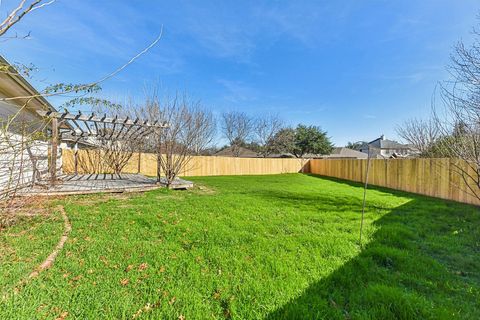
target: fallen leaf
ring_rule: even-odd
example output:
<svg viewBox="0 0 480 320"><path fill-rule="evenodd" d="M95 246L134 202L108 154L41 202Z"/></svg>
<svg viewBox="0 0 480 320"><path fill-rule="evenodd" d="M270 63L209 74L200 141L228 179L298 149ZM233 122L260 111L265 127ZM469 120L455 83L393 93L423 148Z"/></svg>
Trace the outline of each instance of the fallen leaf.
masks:
<svg viewBox="0 0 480 320"><path fill-rule="evenodd" d="M147 269L148 265L147 263L143 263L139 265L138 269L139 271L143 271L143 270Z"/></svg>
<svg viewBox="0 0 480 320"><path fill-rule="evenodd" d="M133 313L132 319L135 319L139 317L143 311L144 310L140 309L134 314Z"/></svg>
<svg viewBox="0 0 480 320"><path fill-rule="evenodd" d="M165 272L165 268L163 265L159 270L161 273Z"/></svg>
<svg viewBox="0 0 480 320"><path fill-rule="evenodd" d="M121 285L125 286L129 283L129 279L125 278L126 279L123 279L120 281Z"/></svg>
<svg viewBox="0 0 480 320"><path fill-rule="evenodd" d="M104 264L106 266L110 263L108 261L104 256L100 256L100 259Z"/></svg>
<svg viewBox="0 0 480 320"><path fill-rule="evenodd" d="M133 265L129 264L131 265L129 265L125 268L125 272L128 272L133 269Z"/></svg>
<svg viewBox="0 0 480 320"><path fill-rule="evenodd" d="M63 320L68 316L68 312L64 311L66 312L62 312L59 317L56 318L56 320Z"/></svg>
<svg viewBox="0 0 480 320"><path fill-rule="evenodd" d="M175 303L176 299L175 295L168 303L171 305L173 305Z"/></svg>
<svg viewBox="0 0 480 320"><path fill-rule="evenodd" d="M181 315L177 318L180 320L185 320L185 316Z"/></svg>
<svg viewBox="0 0 480 320"><path fill-rule="evenodd" d="M43 310L46 306L47 305L40 305L36 310L36 312L39 312Z"/></svg>

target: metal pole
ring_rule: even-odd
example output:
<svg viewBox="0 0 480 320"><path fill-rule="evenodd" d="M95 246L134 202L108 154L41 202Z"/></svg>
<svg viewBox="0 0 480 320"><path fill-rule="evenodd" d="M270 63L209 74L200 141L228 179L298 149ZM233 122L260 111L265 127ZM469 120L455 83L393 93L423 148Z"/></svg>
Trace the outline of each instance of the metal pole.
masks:
<svg viewBox="0 0 480 320"><path fill-rule="evenodd" d="M368 181L370 162L370 146L368 146L368 151L367 164L365 181L364 188L363 200L362 211L361 219L360 234L359 241L360 249L362 246L362 236L363 230L364 218L366 203L366 194L368 185Z"/></svg>
<svg viewBox="0 0 480 320"><path fill-rule="evenodd" d="M159 129L158 137L157 162L157 184L160 184L161 182L161 145L161 141L162 129Z"/></svg>

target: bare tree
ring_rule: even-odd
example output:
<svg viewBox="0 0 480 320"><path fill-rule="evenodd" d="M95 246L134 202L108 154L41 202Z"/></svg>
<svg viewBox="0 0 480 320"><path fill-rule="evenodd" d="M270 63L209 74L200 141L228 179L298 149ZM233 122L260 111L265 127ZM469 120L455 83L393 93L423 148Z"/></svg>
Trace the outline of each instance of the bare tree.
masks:
<svg viewBox="0 0 480 320"><path fill-rule="evenodd" d="M266 157L275 152L275 145L276 147L275 139L280 130L284 128L284 123L281 118L277 115L264 115L266 116L261 116L255 119L254 126L253 125L256 141L259 147L259 154Z"/></svg>
<svg viewBox="0 0 480 320"><path fill-rule="evenodd" d="M245 113L236 111L232 111L223 113L221 118L222 124L222 131L224 136L229 142L233 155L237 158L240 154L240 147L246 144L247 140L251 137L254 123L253 119Z"/></svg>
<svg viewBox="0 0 480 320"><path fill-rule="evenodd" d="M0 37L4 36L10 29L28 14L38 9L40 9L55 2L56 0L45 1L41 0L28 1L26 0L21 0L7 15L7 16L0 24Z"/></svg>
<svg viewBox="0 0 480 320"><path fill-rule="evenodd" d="M194 128L196 126L197 131L193 139L191 148L194 155L200 155L204 153L209 149L212 148L212 143L214 139L216 132L216 120L212 112L208 110L202 108L198 102L189 110L193 113Z"/></svg>
<svg viewBox="0 0 480 320"><path fill-rule="evenodd" d="M399 136L408 143L414 147L420 152L420 156L424 157L428 157L432 156L432 147L437 140L439 139L440 135L440 130L437 122L433 119L424 120L420 119L413 118L405 121L402 125L396 127L396 131Z"/></svg>
<svg viewBox="0 0 480 320"><path fill-rule="evenodd" d="M127 129L123 126L119 126L115 123L112 124L106 124L101 128L91 128L99 134L90 141L94 145L101 151L104 164L111 170L120 177L123 169L132 157L134 152L138 149L139 142L152 132L148 129L132 130ZM134 117L135 107L131 101L126 106L107 100L100 99L100 101L95 105L94 110L96 113L105 115L104 117L129 119Z"/></svg>
<svg viewBox="0 0 480 320"><path fill-rule="evenodd" d="M282 128L277 134L276 132L274 139L273 138L274 143L273 147L275 151L276 152L284 154L290 154L293 156L292 152L295 148L295 136L296 132L294 128L290 127L285 127L287 128Z"/></svg>
<svg viewBox="0 0 480 320"><path fill-rule="evenodd" d="M162 173L164 174L167 187L169 187L182 171L187 170L192 157L209 145L213 138L215 131L215 123L211 112L204 109L199 102L190 100L187 95L177 95L172 98L159 99L157 95L154 94L147 98L145 105L138 113L151 121L159 121L168 123L168 128L160 130L157 134L158 140L151 140L150 146L154 148L157 154L158 167L161 169L157 172L159 181Z"/></svg>
<svg viewBox="0 0 480 320"><path fill-rule="evenodd" d="M468 47L461 41L457 43L451 56L451 62L447 69L451 76L451 80L440 83L432 102L432 117L428 120L411 119L407 121L401 127L397 127L397 132L399 136L416 147L421 152L422 156L449 158L459 161L450 161L450 167L453 172L459 175L469 194L480 199L480 33L478 29L473 29L474 41ZM440 99L436 100L437 95Z"/></svg>
<svg viewBox="0 0 480 320"><path fill-rule="evenodd" d="M475 37L472 46L466 47L461 41L456 45L449 70L453 78L453 82L443 84L441 88L441 100L443 104L443 114L436 109L434 113L434 118L438 124L442 136L447 137L440 140L438 150L444 154L458 158L467 163L467 167L456 165L456 169L473 195L480 199L480 33L476 28L473 32Z"/></svg>
<svg viewBox="0 0 480 320"><path fill-rule="evenodd" d="M79 172L84 173L91 174L95 174L104 173L108 170L108 166L105 161L105 159L100 149L94 148L92 145L92 148L84 149L82 153L79 154L78 165Z"/></svg>

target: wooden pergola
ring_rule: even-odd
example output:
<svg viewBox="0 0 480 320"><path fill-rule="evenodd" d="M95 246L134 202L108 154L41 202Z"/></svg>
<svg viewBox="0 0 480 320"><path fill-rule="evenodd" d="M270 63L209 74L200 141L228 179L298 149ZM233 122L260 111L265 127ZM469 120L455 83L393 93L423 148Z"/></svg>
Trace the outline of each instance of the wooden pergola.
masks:
<svg viewBox="0 0 480 320"><path fill-rule="evenodd" d="M107 117L108 115L98 116L93 113L89 114L84 114L80 111L75 114L67 112L41 111L36 111L39 115L51 121L51 136L50 165L49 167L51 184L54 185L57 179L57 156L59 142L67 139L74 142L75 146L75 161L77 161L77 144L89 138L98 139L104 139L114 141L118 141L125 138L139 140L153 134L159 137L161 130L165 129L169 127L167 123L158 121L152 122L147 121L137 118L133 119L129 118Z"/></svg>

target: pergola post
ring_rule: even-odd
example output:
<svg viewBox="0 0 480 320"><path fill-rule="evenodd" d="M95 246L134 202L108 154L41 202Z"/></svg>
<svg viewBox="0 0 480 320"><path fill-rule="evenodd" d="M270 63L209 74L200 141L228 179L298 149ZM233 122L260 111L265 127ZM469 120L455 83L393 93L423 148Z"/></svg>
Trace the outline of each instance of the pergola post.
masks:
<svg viewBox="0 0 480 320"><path fill-rule="evenodd" d="M56 166L58 151L58 119L52 117L52 121L51 125L52 129L51 146L51 156L50 171L51 185L54 185L56 181L57 176L56 178L57 166Z"/></svg>
<svg viewBox="0 0 480 320"><path fill-rule="evenodd" d="M138 153L138 162L137 173L140 174L141 172L141 154L142 154L140 150Z"/></svg>
<svg viewBox="0 0 480 320"><path fill-rule="evenodd" d="M74 146L74 170L76 176L78 173L78 143L76 142Z"/></svg>

